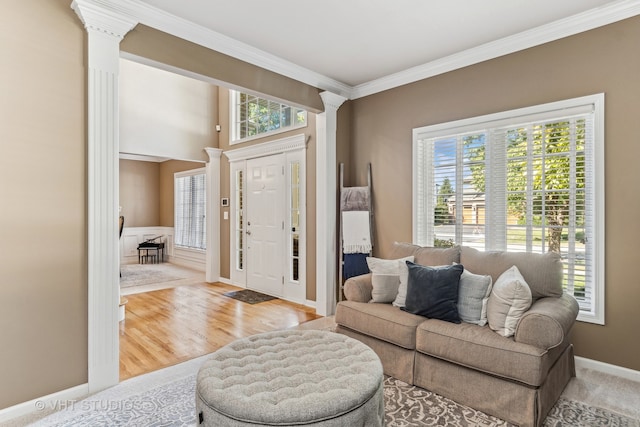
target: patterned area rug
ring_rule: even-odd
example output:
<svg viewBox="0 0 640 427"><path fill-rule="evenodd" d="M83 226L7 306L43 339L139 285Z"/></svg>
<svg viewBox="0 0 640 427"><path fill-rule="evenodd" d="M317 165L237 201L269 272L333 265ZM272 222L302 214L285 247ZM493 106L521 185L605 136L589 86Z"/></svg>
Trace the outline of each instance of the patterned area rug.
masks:
<svg viewBox="0 0 640 427"><path fill-rule="evenodd" d="M246 289L247 290L233 291L227 292L222 295L250 304L255 304L276 299L278 298L272 296L260 293L252 290Z"/></svg>
<svg viewBox="0 0 640 427"><path fill-rule="evenodd" d="M58 406L59 411L50 415L31 425L46 427L57 426L135 426L140 427L163 426L196 426L195 401L196 372L208 356L204 356L181 364L122 382L117 386L79 401L71 401L42 403L41 409ZM461 405L435 394L387 376L384 385L386 427L434 426L512 426L507 422ZM564 399L560 399L544 422L545 427L593 426L640 427L638 421L601 409Z"/></svg>
<svg viewBox="0 0 640 427"><path fill-rule="evenodd" d="M158 264L126 264L121 266L120 288L124 288L169 282L178 280L187 279L200 273L189 269L167 263L162 263Z"/></svg>

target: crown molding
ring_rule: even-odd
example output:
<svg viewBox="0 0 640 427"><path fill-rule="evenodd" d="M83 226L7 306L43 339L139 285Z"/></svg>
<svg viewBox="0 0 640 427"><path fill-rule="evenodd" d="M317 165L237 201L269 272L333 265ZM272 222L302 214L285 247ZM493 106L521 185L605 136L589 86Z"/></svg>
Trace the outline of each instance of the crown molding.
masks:
<svg viewBox="0 0 640 427"><path fill-rule="evenodd" d="M353 87L295 64L269 53L184 19L176 16L137 0L81 0L86 3L91 3L113 13L133 17L140 23L246 62L304 83L314 87L340 94L348 97Z"/></svg>
<svg viewBox="0 0 640 427"><path fill-rule="evenodd" d="M112 11L104 7L99 1L83 0L74 0L71 4L71 8L75 11L87 30L91 30L99 32L115 37L121 41L129 31L137 25L138 21L129 15Z"/></svg>
<svg viewBox="0 0 640 427"><path fill-rule="evenodd" d="M300 134L292 136L237 149L224 151L223 154L227 157L230 162L234 162L259 157L282 153L306 148L307 143L309 139L303 134Z"/></svg>
<svg viewBox="0 0 640 427"><path fill-rule="evenodd" d="M351 99L356 99L404 85L505 55L570 36L632 17L640 14L640 0L622 0L589 10L582 13L541 26L473 48L418 66L355 86L351 93Z"/></svg>
<svg viewBox="0 0 640 427"><path fill-rule="evenodd" d="M329 92L351 99L360 98L502 56L603 26L640 14L640 0L621 0L498 40L399 72L355 86L351 86L290 62L264 51L176 16L137 0L74 0L72 7L79 3L93 11L102 11L102 16L113 17L121 16L124 22L138 22L257 66Z"/></svg>

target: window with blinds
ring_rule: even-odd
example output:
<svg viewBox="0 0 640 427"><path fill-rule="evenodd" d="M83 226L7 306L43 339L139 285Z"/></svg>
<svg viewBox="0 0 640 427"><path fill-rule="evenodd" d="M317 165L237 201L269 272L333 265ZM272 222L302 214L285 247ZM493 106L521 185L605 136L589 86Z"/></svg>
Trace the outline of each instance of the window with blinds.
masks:
<svg viewBox="0 0 640 427"><path fill-rule="evenodd" d="M175 202L174 221L175 245L179 247L202 250L206 250L206 176L205 169L199 169L190 171L177 173L174 176L174 198Z"/></svg>
<svg viewBox="0 0 640 427"><path fill-rule="evenodd" d="M603 164L604 114L604 98L602 94L449 123L414 129L414 241L421 245L445 247L456 245L466 245L482 250L503 250L541 253L558 252L564 263L564 289L578 300L581 310L579 319L596 323L604 323L604 168Z"/></svg>
<svg viewBox="0 0 640 427"><path fill-rule="evenodd" d="M238 91L230 90L231 114L232 144L241 142L268 134L272 134L306 126L307 122L307 112L303 109Z"/></svg>

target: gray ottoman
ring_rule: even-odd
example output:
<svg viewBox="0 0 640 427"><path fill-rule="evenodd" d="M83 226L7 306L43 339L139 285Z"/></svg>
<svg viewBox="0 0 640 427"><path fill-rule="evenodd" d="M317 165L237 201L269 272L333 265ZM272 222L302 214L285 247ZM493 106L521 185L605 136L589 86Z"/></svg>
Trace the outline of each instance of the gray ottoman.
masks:
<svg viewBox="0 0 640 427"><path fill-rule="evenodd" d="M261 334L238 340L214 352L211 359L207 360L198 372L196 390L196 410L199 424L213 427L234 426L272 426L305 425L329 427L384 426L383 371L379 358L369 347L347 336L327 331L305 330L287 330Z"/></svg>

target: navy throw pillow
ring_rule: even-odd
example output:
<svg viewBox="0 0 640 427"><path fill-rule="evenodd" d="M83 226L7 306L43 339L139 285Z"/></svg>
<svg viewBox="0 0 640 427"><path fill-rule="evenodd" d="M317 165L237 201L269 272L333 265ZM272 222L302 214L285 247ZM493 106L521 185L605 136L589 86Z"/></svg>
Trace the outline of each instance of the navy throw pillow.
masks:
<svg viewBox="0 0 640 427"><path fill-rule="evenodd" d="M461 323L458 312L457 306L459 283L460 277L463 271L463 266L458 264L444 267L431 267L419 265L408 261L406 262L409 271L406 304L402 310L429 318L437 319L454 323Z"/></svg>

